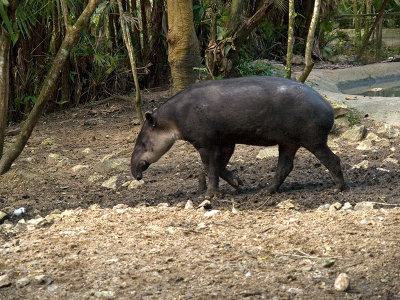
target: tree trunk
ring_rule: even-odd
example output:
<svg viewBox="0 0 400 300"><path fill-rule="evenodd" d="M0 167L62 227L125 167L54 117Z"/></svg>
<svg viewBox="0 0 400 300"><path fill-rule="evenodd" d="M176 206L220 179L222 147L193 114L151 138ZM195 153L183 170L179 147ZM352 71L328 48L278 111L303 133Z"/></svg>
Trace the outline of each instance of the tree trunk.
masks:
<svg viewBox="0 0 400 300"><path fill-rule="evenodd" d="M9 54L10 50L11 40L9 35L4 28L0 27L0 160L3 153L5 137L5 132L7 125L8 108L9 94Z"/></svg>
<svg viewBox="0 0 400 300"><path fill-rule="evenodd" d="M288 37L287 52L286 73L285 78L291 79L291 70L293 54L294 36L294 23L295 15L294 4L294 0L289 0L289 8Z"/></svg>
<svg viewBox="0 0 400 300"><path fill-rule="evenodd" d="M384 10L387 4L387 0L384 0L381 7L379 12L378 15L377 15L374 23L370 29L365 39L364 40L363 44L356 58L356 60L360 59L365 49L368 44L370 38L372 34L372 33L382 17Z"/></svg>
<svg viewBox="0 0 400 300"><path fill-rule="evenodd" d="M127 48L131 66L132 74L134 79L136 96L135 100L134 105L136 109L137 115L141 124L143 124L143 116L141 110L141 106L142 104L139 84L137 72L135 59L132 45L129 32L127 27L123 18L123 9L122 5L121 0L117 0L118 4L120 19L121 26L123 35L123 39Z"/></svg>
<svg viewBox="0 0 400 300"><path fill-rule="evenodd" d="M143 61L142 51L140 39L140 35L138 26L133 26L132 30L135 43L134 45L137 58L140 60L138 61ZM138 15L138 11L137 7L136 0L131 0L131 7L132 13L137 19Z"/></svg>
<svg viewBox="0 0 400 300"><path fill-rule="evenodd" d="M355 46L359 45L361 41L361 33L360 22L360 18L356 16L354 16L353 20L354 26L355 35L354 38L354 42ZM358 5L357 1L359 0L353 0L353 11L354 15L356 15L359 13L358 10Z"/></svg>
<svg viewBox="0 0 400 300"><path fill-rule="evenodd" d="M305 67L302 73L301 74L297 79L297 81L304 83L312 69L314 65L311 55L314 42L314 36L319 16L320 4L320 0L315 0L313 15L310 25L310 26L307 38L305 53Z"/></svg>
<svg viewBox="0 0 400 300"><path fill-rule="evenodd" d="M142 0L140 1L141 7L141 17L142 29L143 49L143 55L144 61L142 62L146 63L146 61L145 61L149 54L149 42L148 31L147 16L146 11L148 7L151 7L149 0Z"/></svg>
<svg viewBox="0 0 400 300"><path fill-rule="evenodd" d="M157 49L157 51L151 51L149 56L150 64L149 68L150 70L149 77L147 81L149 87L159 86L165 79L166 68L167 62L166 58L167 56L167 50L165 46L162 25L162 21L164 10L164 1L154 1L153 4L151 19L151 23L149 27L150 31L150 40L151 44L150 49Z"/></svg>
<svg viewBox="0 0 400 300"><path fill-rule="evenodd" d="M237 29L240 24L240 17L243 13L243 9L244 1L242 0L232 0L229 16L226 27L227 29L227 36L231 36Z"/></svg>
<svg viewBox="0 0 400 300"><path fill-rule="evenodd" d="M69 25L66 35L47 74L39 95L33 108L23 125L20 133L16 140L0 159L0 175L8 171L14 161L20 154L23 150L30 136L46 105L56 86L57 80L68 56L71 50L78 40L81 32L89 23L91 16L100 2L102 0L89 0L88 4L73 26Z"/></svg>
<svg viewBox="0 0 400 300"><path fill-rule="evenodd" d="M167 39L169 47L169 53L168 58L170 65L173 82L174 92L179 92L195 82L198 73L193 69L200 66L200 52L197 38L194 27L193 18L193 9L191 0L167 0L168 14L168 26L169 26Z"/></svg>

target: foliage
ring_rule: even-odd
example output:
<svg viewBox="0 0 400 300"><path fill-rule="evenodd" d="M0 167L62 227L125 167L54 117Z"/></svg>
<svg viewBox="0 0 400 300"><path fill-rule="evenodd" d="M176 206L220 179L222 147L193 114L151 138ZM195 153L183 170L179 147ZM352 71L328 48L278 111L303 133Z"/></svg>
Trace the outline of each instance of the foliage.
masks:
<svg viewBox="0 0 400 300"><path fill-rule="evenodd" d="M253 61L248 59L242 58L236 67L236 69L242 77L243 76L271 76L273 72L274 68L271 64L263 60L259 60Z"/></svg>

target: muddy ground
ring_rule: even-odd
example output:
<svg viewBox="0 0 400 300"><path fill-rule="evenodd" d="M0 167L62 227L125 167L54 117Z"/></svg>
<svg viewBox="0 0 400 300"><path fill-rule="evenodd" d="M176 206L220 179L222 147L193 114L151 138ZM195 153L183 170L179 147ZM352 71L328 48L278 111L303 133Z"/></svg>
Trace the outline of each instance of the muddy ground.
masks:
<svg viewBox="0 0 400 300"><path fill-rule="evenodd" d="M92 107L82 107L47 115L41 119L23 153L9 172L0 178L0 210L8 214L0 230L0 287L0 299L76 299L99 298L138 299L400 299L400 165L399 137L392 138L367 150L356 150L358 143L340 139L337 134L330 137L332 150L340 156L350 189L336 194L327 170L307 150L300 150L296 157L294 169L276 195L268 195L263 187L271 181L277 161L277 157L255 158L262 148L238 145L228 167L240 175L246 186L240 194L221 181L222 198L212 200L212 211L195 209L204 200L197 192L197 176L201 167L199 155L190 144L178 141L167 154L144 173L144 183L135 189L129 189L125 183L131 182L129 160L140 126L134 125L135 113L130 103L117 101ZM365 201L374 202L374 209L325 211L321 206L349 202L352 206ZM334 290L334 281L341 272L349 275L350 285L346 292ZM157 107L169 93L146 93L147 109ZM381 125L367 119L359 119L372 132L377 133ZM115 190L101 185L112 176L118 176ZM30 219L39 220L52 212L57 218L28 223ZM21 216L11 216L12 212L22 206L26 211ZM194 209L183 209L188 199L194 203ZM9 135L8 142L16 138Z"/></svg>

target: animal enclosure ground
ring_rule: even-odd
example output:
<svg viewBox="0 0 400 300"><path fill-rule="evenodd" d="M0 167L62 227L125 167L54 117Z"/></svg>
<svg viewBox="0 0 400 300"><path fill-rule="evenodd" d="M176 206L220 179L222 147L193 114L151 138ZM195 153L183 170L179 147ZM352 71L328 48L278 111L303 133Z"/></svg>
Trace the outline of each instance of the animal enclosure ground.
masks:
<svg viewBox="0 0 400 300"><path fill-rule="evenodd" d="M213 210L219 211L209 217L206 211L195 208L204 200L197 194L197 176L201 168L199 156L191 145L180 141L162 158L144 173L144 183L131 190L127 185L131 181L129 161L139 127L133 125L134 111L130 104L121 101L103 105L50 114L41 120L23 153L9 172L0 178L0 210L9 214L19 207L27 209L24 215L11 217L2 225L0 233L0 278L5 276L9 283L0 288L0 299L85 299L96 298L143 299L400 299L400 174L400 137L389 139L385 145L374 145L368 150L357 150L358 143L331 136L332 150L340 156L349 189L341 193L335 193L333 183L327 171L312 154L302 149L297 153L293 170L277 194L268 195L263 187L271 182L278 159L272 155L264 159L255 158L262 147L238 145L228 167L237 172L246 185L239 195L225 182L221 182L222 197L211 201ZM327 211L318 207L348 202L353 206L364 201L375 202L375 209L358 211L350 210ZM22 217L26 220L48 215L55 210L66 211L51 223L43 226L15 225ZM333 286L339 273L348 273L351 287L345 292L336 291ZM159 98L166 93L150 93L146 95L147 110L159 106ZM362 119L369 131L377 134L380 125L368 119ZM116 188L106 188L101 185L114 175ZM188 200L194 201L194 209L183 209ZM233 204L238 213L232 213Z"/></svg>

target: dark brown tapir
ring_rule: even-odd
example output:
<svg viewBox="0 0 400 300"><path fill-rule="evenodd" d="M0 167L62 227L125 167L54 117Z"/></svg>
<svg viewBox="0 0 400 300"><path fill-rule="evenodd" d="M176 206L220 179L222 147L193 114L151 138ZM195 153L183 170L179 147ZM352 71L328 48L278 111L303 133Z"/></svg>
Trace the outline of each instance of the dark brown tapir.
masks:
<svg viewBox="0 0 400 300"><path fill-rule="evenodd" d="M236 144L243 144L263 146L279 145L279 158L275 176L268 188L269 193L275 193L293 168L293 160L298 147L304 147L314 154L329 170L339 190L344 190L345 184L339 159L329 148L327 144L328 134L333 126L334 118L332 107L322 96L306 85L291 80L274 77L244 77L240 78L207 81L195 84L174 96L152 113L146 112L143 126L137 138L131 160L131 172L136 179L142 179L142 172L169 150L176 140L181 139L189 142L199 151L208 179L208 185L206 196L212 197L218 192L219 176L235 188L239 188L242 182L236 174L226 169L229 160L233 153ZM201 187L206 188L205 176L200 176Z"/></svg>

